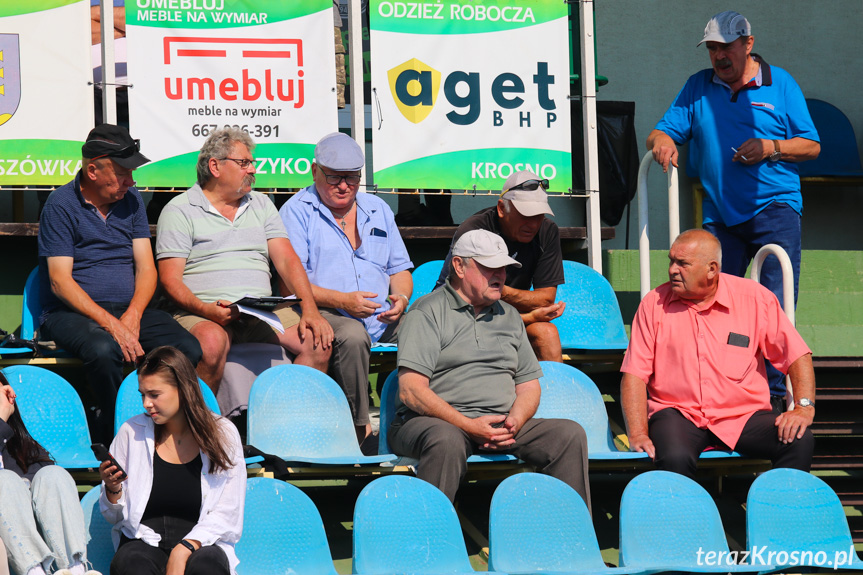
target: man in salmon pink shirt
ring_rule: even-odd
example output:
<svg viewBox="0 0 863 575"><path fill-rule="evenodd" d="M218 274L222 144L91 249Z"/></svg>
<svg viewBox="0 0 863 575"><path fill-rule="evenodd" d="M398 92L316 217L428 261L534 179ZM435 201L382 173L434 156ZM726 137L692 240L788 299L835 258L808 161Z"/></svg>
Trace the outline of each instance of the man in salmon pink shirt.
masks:
<svg viewBox="0 0 863 575"><path fill-rule="evenodd" d="M770 458L774 467L788 467L809 471L815 441L809 428L814 418L815 379L810 350L780 308L777 297L755 281L720 273L721 247L716 237L704 230L690 230L679 235L669 251L669 281L649 293L641 303L632 324L631 340L622 365L621 398L631 450L648 453L658 468L694 477L698 456L706 448L732 449L749 456ZM794 408L779 415L772 413L764 358L790 377L795 401Z"/></svg>

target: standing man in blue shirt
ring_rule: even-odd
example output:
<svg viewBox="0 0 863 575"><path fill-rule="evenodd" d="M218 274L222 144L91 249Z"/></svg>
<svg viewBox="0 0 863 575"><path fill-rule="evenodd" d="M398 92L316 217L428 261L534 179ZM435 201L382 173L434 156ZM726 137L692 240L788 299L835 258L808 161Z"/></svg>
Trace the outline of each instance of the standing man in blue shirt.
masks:
<svg viewBox="0 0 863 575"><path fill-rule="evenodd" d="M783 69L771 65L752 51L754 43L750 23L738 12L726 11L714 16L707 24L701 44L705 42L712 66L691 76L662 119L648 137L647 144L657 162L667 171L669 163L678 166L678 146L690 141L688 171L691 176L700 178L706 192L703 204L703 226L721 241L723 272L742 277L755 254L762 246L773 243L782 246L790 257L794 273L794 291L796 304L800 269L802 200L800 180L796 163L816 158L820 151L819 138L802 92L792 77ZM781 268L776 258L767 258L761 272L761 282L783 303ZM774 409L780 409L786 390L782 374L768 363L768 373Z"/></svg>
<svg viewBox="0 0 863 575"><path fill-rule="evenodd" d="M82 168L73 181L55 190L49 197L41 214L38 242L42 313L40 332L41 338L51 340L83 361L88 382L97 400L97 411L93 430L96 440L108 443L113 436L114 405L117 391L123 379L123 362L133 362L151 349L163 345L175 346L196 365L202 353L198 342L165 312L147 307L156 288L157 276L150 240L150 232L142 199L134 187L133 170L150 161L139 152L139 143L121 126L103 124L91 130L82 149Z"/></svg>
<svg viewBox="0 0 863 575"><path fill-rule="evenodd" d="M366 193L358 194L361 172L366 160L360 146L346 134L336 132L323 137L316 145L312 167L314 184L300 191L281 207L280 212L291 242L308 275L316 303L334 330L333 352L330 363L330 373L344 390L349 403L361 448L367 453L376 453L376 436L372 436L369 415L368 379L371 342L389 343L395 341L399 321L407 307L413 288L410 270L413 266L397 227L391 210L382 199Z"/></svg>

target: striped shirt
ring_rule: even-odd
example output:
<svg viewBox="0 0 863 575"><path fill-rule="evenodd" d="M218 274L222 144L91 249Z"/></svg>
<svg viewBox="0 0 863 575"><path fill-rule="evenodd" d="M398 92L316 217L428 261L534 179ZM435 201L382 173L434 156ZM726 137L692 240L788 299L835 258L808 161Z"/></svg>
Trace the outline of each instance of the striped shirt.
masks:
<svg viewBox="0 0 863 575"><path fill-rule="evenodd" d="M288 237L274 204L265 195L252 191L244 197L233 222L221 215L207 199L199 185L195 184L192 188L170 201L161 213L157 228L156 259L181 258L186 260L183 281L193 294L206 304L223 298L234 302L245 295L260 297L272 295L267 240Z"/></svg>

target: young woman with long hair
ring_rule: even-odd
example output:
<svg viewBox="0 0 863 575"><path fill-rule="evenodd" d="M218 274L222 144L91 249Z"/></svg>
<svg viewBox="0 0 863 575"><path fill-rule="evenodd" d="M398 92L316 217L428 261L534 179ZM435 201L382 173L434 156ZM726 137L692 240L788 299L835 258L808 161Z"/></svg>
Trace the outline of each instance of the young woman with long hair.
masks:
<svg viewBox="0 0 863 575"><path fill-rule="evenodd" d="M54 573L64 575L99 575L94 571L86 571L86 528L75 482L66 470L54 464L46 450L30 436L15 405L16 395L4 374L0 372L0 494L0 537L6 548L0 560L4 563L7 556L13 575L43 575L57 569Z"/></svg>
<svg viewBox="0 0 863 575"><path fill-rule="evenodd" d="M229 421L209 411L204 401L193 366L185 356L175 348L164 346L151 351L138 366L139 389L146 412L124 422L109 450L128 477L107 460L100 468L103 485L100 508L106 520L114 525L112 535L117 552L111 564L111 575L227 575L233 573L238 562L234 549L242 530L246 482L246 472L239 433Z"/></svg>

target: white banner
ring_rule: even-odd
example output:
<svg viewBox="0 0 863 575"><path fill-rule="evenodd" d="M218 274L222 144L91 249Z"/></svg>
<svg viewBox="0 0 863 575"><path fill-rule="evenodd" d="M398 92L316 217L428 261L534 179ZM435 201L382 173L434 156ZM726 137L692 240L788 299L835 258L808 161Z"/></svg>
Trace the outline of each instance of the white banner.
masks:
<svg viewBox="0 0 863 575"><path fill-rule="evenodd" d="M80 167L82 144L94 124L92 73L90 58L90 4L80 0L28 0L28 2L0 2L0 185L57 185L70 181Z"/></svg>
<svg viewBox="0 0 863 575"><path fill-rule="evenodd" d="M373 131L375 182L379 187L440 188L499 190L509 174L526 168L549 180L553 191L566 191L571 185L569 74L567 5L559 0L490 0L481 4L459 0L440 0L433 4L370 0L373 101Z"/></svg>
<svg viewBox="0 0 863 575"><path fill-rule="evenodd" d="M332 3L327 0L136 0L127 3L127 22L130 125L132 136L141 139L141 151L153 161L135 172L139 185L185 187L194 182L197 152L212 130L233 125L248 132L256 143L257 187L300 187L310 184L314 144L325 134L337 130Z"/></svg>

